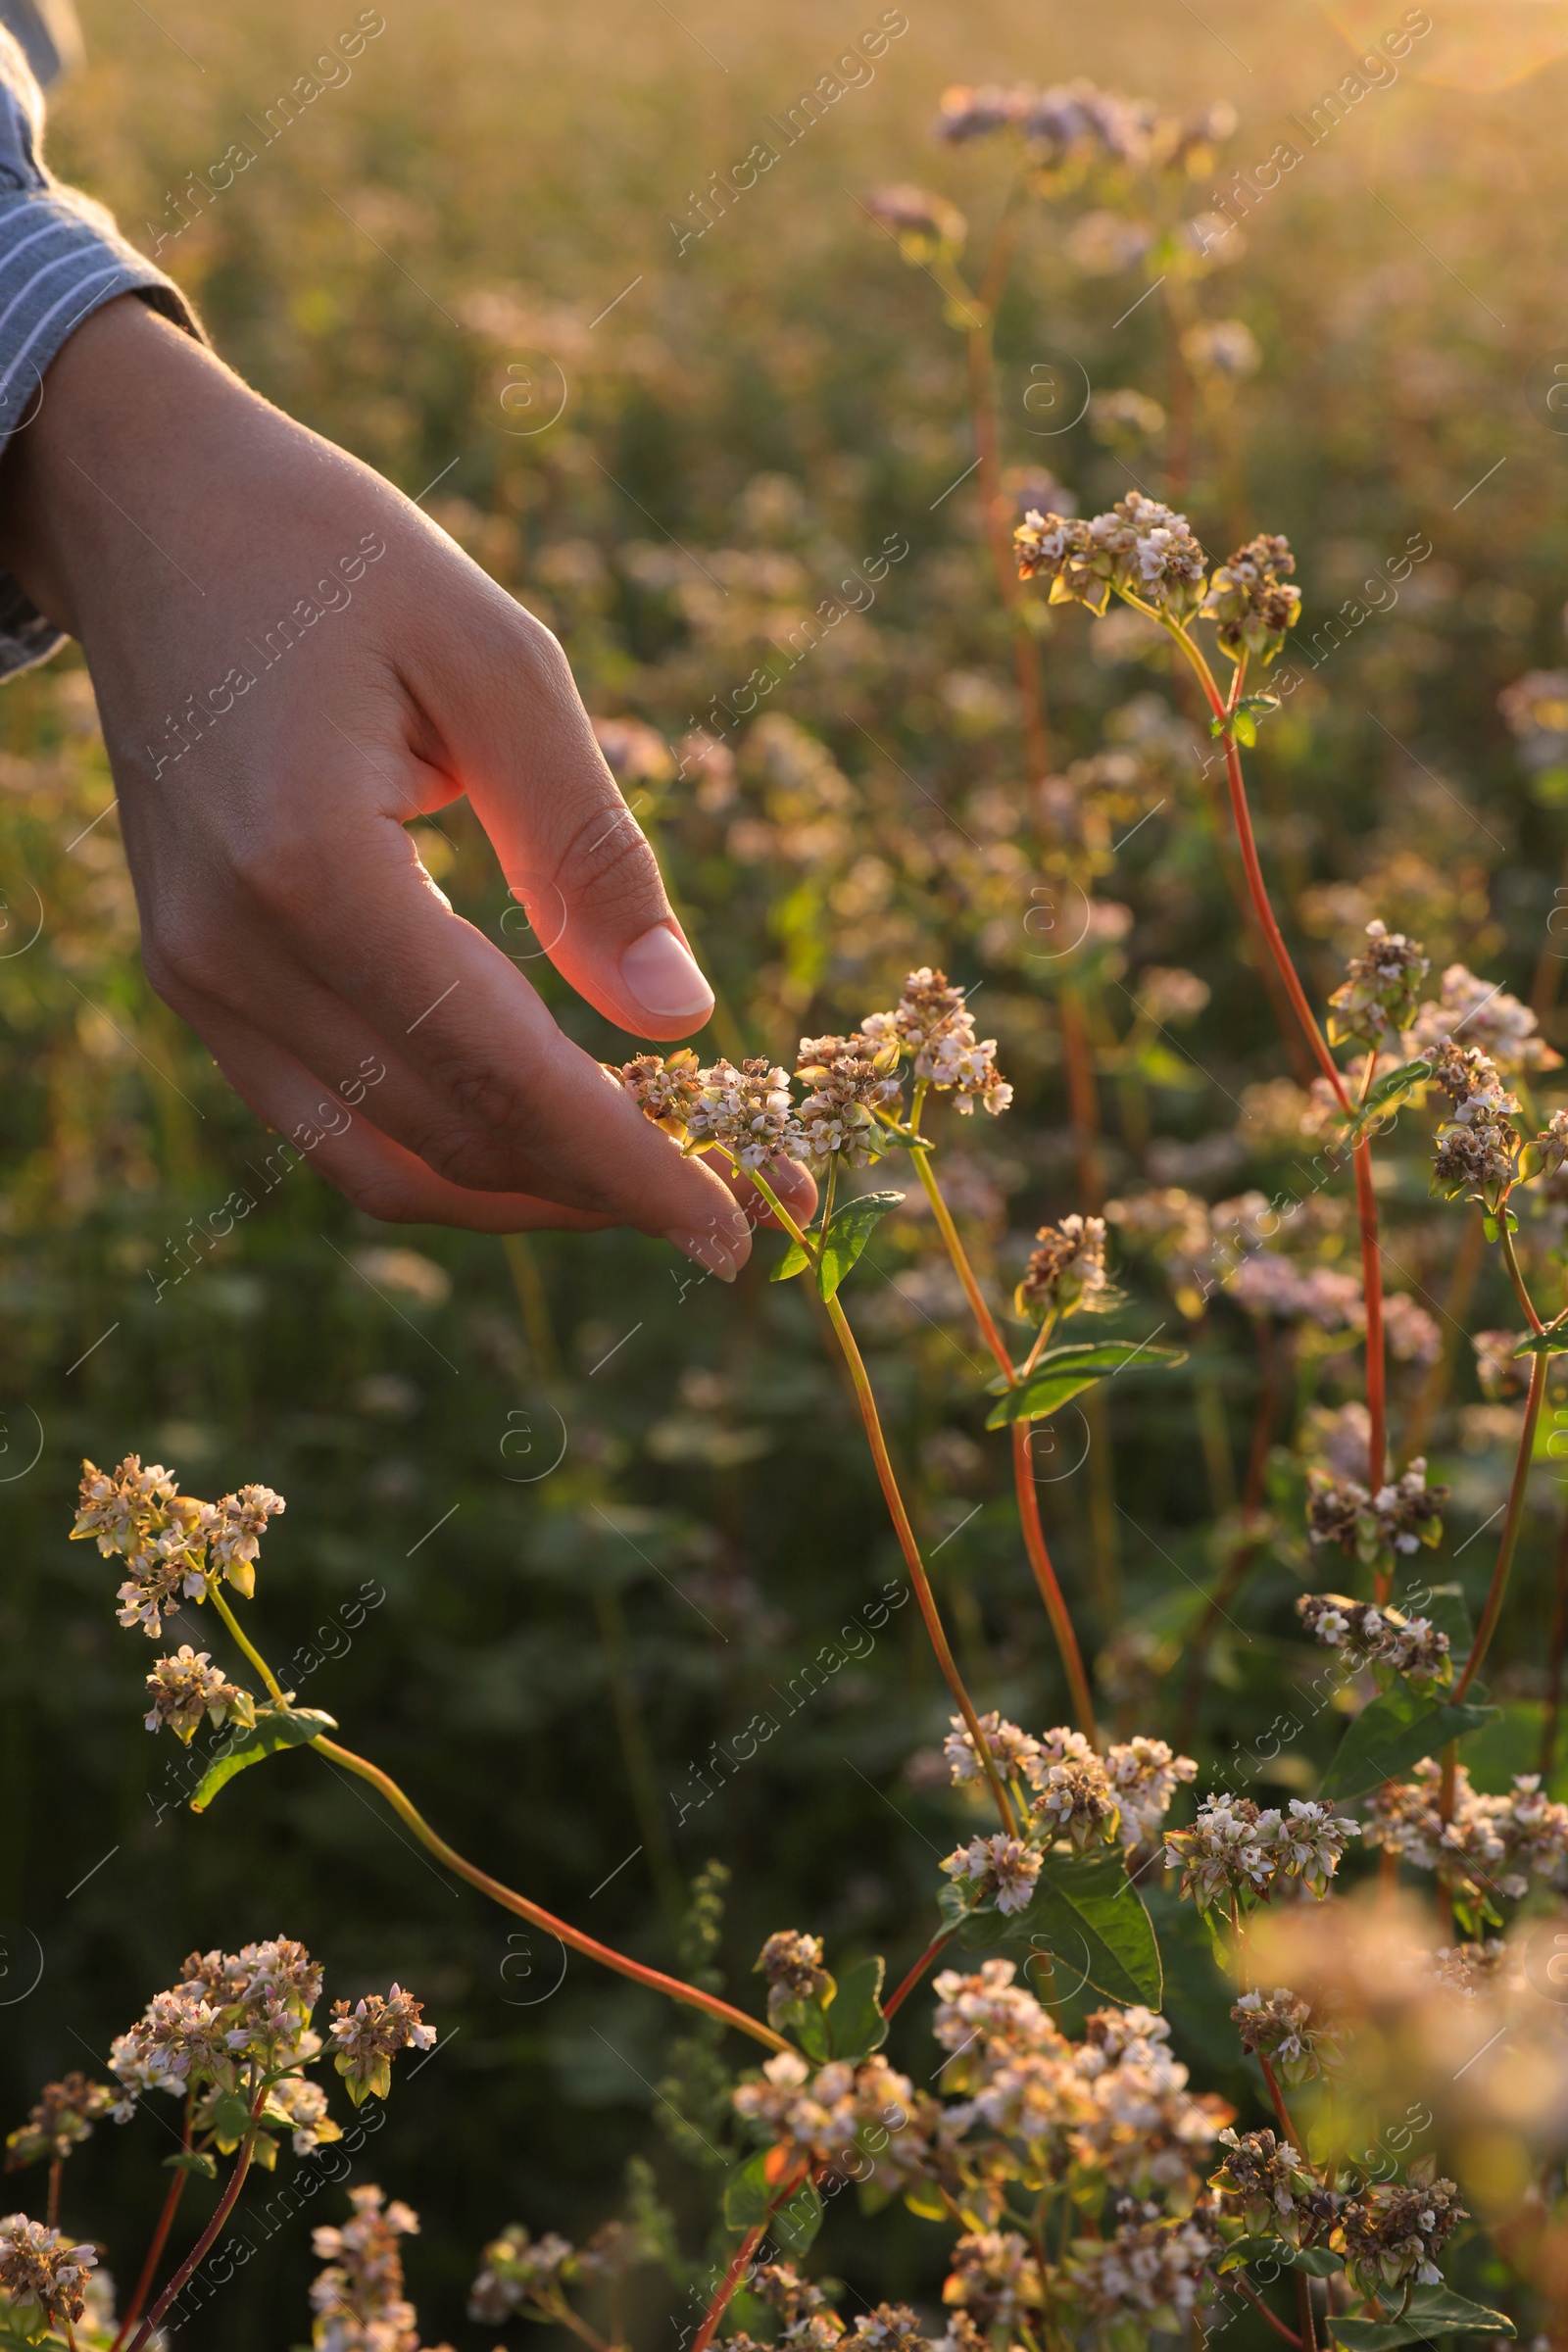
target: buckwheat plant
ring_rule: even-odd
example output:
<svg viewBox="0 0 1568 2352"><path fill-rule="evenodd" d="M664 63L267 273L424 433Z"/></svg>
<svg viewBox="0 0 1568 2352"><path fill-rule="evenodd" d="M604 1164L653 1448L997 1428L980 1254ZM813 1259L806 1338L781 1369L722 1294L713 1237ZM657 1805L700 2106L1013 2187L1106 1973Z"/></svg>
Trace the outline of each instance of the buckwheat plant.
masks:
<svg viewBox="0 0 1568 2352"><path fill-rule="evenodd" d="M843 1961L810 1927L777 1926L760 1948L754 2007L723 1999L712 1966L719 1875L702 1882L685 1978L658 1971L590 1936L452 1848L392 1778L279 1684L253 1630L261 1546L284 1500L262 1484L205 1502L160 1464L84 1465L74 1535L110 1562L121 1626L163 1647L145 1677L148 1732L184 1743L197 1815L240 1773L295 1749L362 1780L447 1870L591 1959L697 2013L680 2060L718 2119L721 2209L706 2264L689 2257L649 2183L582 2248L496 2214L470 2291L475 2322L563 2326L597 2352L626 2343L625 2277L656 2262L694 2304L685 2352L705 2352L723 2329L740 2352L1136 2352L1155 2335L1205 2338L1244 2312L1299 2351L1382 2352L1446 2336L1512 2332L1512 2321L1453 2290L1443 2266L1470 2236L1466 2279L1522 2279L1550 2344L1568 2342L1568 2074L1559 2034L1528 2016L1530 1933L1568 1865L1568 1814L1541 1770L1489 1794L1458 1752L1491 1720L1479 1681L1509 1588L1551 1356L1568 1350L1568 1308L1536 1293L1562 1272L1568 1108L1540 1116L1531 1090L1556 1060L1527 1008L1458 963L1434 980L1423 945L1376 917L1318 1017L1276 918L1253 832L1242 758L1277 706L1248 684L1274 662L1302 606L1287 539L1255 531L1216 565L1183 513L1136 488L1091 517L1039 504L1008 533L989 389L992 328L1027 199L1098 198L1068 233L1084 255L1116 241L1163 284L1187 371L1236 369L1239 339L1189 307L1213 237L1181 207L1227 124L1218 109L1190 123L1078 82L1059 89L950 91L942 138L1009 142L1015 179L977 290L958 271L964 223L945 200L900 185L868 208L937 282L970 348L983 514L1013 627L1030 760L1061 826L1043 856L1087 887L1107 866L1111 769L1050 778L1034 651L1041 606L1135 612L1186 664L1211 717L1243 876L1245 936L1316 1077L1271 1082L1257 1115L1322 1146L1323 1184L1285 1220L1260 1193L1210 1205L1172 1186L1102 1202L1086 1146L1079 1204L1043 1223L1009 1299L987 1296L941 1180L956 1122L1005 1118L1013 1093L960 985L923 964L843 1032L802 1037L792 1062L644 1053L610 1074L678 1150L743 1182L782 1231L772 1281L807 1286L841 1355L952 1715L943 1752L956 1842L933 1860L919 1953L890 1990L881 1955ZM51 2083L8 2143L8 2164L47 2166L46 2216L0 2221L0 2341L144 2352L257 2165L332 2139L322 2061L354 2102L385 2095L398 2052L431 2044L418 2003L398 1987L345 2001L316 2030L321 1974L295 1943L195 1955L108 2054L105 2080ZM1222 1306L1256 1338L1261 1385L1246 1490L1189 1623L1186 1720L1216 1625L1264 1557L1307 1585L1326 1551L1350 1592L1305 1590L1295 1612L1344 1736L1318 1787L1295 1755L1283 1803L1262 1805L1138 1719L1157 1677L1128 1671L1116 1627L1094 1683L1043 1528L1032 1434L1073 1401L1185 1363L1181 1346L1105 1329L1140 1259L1166 1282L1179 1332ZM990 1361L983 1421L1009 1450L1021 1544L1059 1658L1069 1721L1024 1725L977 1701L956 1656L847 1304L877 1226L916 1185ZM1427 1480L1419 1398L1391 1449L1388 1360L1444 1372L1446 1334L1407 1293L1385 1296L1374 1147L1404 1116L1430 1120L1431 1190L1496 1251L1526 1329L1478 1335L1494 1411L1518 1390L1516 1458L1478 1625L1451 1585L1394 1599L1395 1579L1446 1545L1446 1488ZM60 2225L63 2166L87 2134L159 2095L177 2105L182 2149L125 2318L116 2323L93 2246ZM829 2201L853 2186L869 2212L896 2199L944 2239L941 2314L882 2301L847 2321L805 2266ZM416 2352L399 2248L414 2215L361 2184L348 2221L319 2230L314 2344ZM1165 1959L1144 1891L1157 1884L1176 2010L1213 1950L1230 2013L1182 2047L1223 2032L1252 2113L1192 2081L1164 2014ZM1367 2109L1410 2081L1447 2142L1480 2141L1490 2243L1416 2131ZM215 2217L159 2287L166 2247L189 2175L223 2180ZM1202 1004L1201 982L1156 968L1140 1022L1181 1020ZM1311 1399L1316 1365L1361 1360L1365 1396L1331 1410ZM1061 990L1061 1036L1076 1117L1086 1066L1082 1002ZM1288 1371L1301 1387L1300 1452L1280 1469L1272 1440ZM936 1965L930 2049L889 2032ZM820 1209L799 1223L776 1183L787 1161L812 1171ZM727 2032L767 2053L736 2080L717 2054ZM1504 2037L1526 2052L1523 2075L1478 2064ZM210 1606L213 1648L181 1640Z"/></svg>

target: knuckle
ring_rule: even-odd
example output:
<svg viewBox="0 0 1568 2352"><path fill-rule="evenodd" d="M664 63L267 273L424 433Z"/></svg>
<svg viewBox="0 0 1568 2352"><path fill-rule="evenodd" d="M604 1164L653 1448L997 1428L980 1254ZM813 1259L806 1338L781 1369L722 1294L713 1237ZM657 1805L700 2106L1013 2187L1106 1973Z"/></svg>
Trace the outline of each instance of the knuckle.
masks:
<svg viewBox="0 0 1568 2352"><path fill-rule="evenodd" d="M647 906L652 921L665 910L664 896L655 856L634 815L618 798L601 803L586 815L567 843L558 867L557 882L568 901L588 899L609 909L634 906Z"/></svg>

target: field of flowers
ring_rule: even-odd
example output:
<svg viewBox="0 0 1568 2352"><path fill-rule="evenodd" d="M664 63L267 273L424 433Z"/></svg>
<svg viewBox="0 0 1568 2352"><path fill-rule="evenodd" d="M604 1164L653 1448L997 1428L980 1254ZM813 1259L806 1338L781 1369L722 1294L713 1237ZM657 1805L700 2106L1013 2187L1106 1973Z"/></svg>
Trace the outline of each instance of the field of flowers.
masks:
<svg viewBox="0 0 1568 2352"><path fill-rule="evenodd" d="M1561 0L1084 10L1039 5L501 8L120 10L89 0L87 66L57 97L51 155L194 295L222 355L280 405L382 469L557 632L720 1000L693 1062L654 1066L564 988L464 803L414 829L431 875L675 1133L746 1159L750 1122L812 1157L835 1214L826 1241L764 1236L732 1291L636 1234L509 1240L370 1225L253 1120L147 983L88 679L74 651L0 692L0 2085L17 2207L98 2248L124 2309L172 2181L183 2184L159 2285L198 2238L253 2123L214 2043L185 2110L156 2092L159 1988L190 1988L291 2071L326 1970L337 2127L292 2070L246 2194L172 2310L170 2343L254 2352L304 2342L318 2268L318 2344L487 2348L541 2318L594 2345L705 2352L710 2333L971 2352L1210 2338L1372 2352L1481 2331L1568 2343L1568 1400L1550 1327L1568 1302L1568 345ZM342 2297L399 2248L418 2316L353 2333ZM81 1466L135 1455L234 1511L199 1521L157 1483L76 1495ZM177 1523L189 1584L155 1650L149 1540ZM280 1753L220 1788L209 1775L258 1706ZM143 1678L182 1642L222 1669L204 1687ZM429 1849L423 1824L523 1898L510 1908ZM527 1916L532 1904L634 1962L618 1974ZM216 1621L231 1608L283 1694ZM29 2130L42 2084L85 2077Z"/></svg>

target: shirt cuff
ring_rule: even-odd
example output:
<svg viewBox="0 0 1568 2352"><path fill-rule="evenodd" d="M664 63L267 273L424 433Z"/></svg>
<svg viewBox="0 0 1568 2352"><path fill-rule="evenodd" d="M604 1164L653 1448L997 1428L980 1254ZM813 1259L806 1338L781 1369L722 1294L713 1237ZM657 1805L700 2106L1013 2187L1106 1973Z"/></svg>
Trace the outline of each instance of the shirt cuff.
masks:
<svg viewBox="0 0 1568 2352"><path fill-rule="evenodd" d="M33 192L0 190L0 449L34 414L44 373L72 333L100 306L125 293L135 294L197 339L204 339L196 315L176 287L120 235L106 210L75 191L54 183ZM44 661L64 643L64 635L35 611L14 578L0 571L0 679Z"/></svg>

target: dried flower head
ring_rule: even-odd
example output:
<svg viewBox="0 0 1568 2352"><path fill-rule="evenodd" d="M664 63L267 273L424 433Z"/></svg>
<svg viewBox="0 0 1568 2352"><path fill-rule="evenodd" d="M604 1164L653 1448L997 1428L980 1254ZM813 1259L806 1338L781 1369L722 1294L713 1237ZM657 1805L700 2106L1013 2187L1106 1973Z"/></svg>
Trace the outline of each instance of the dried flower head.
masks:
<svg viewBox="0 0 1568 2352"><path fill-rule="evenodd" d="M792 2049L767 2060L759 2076L738 2085L733 2094L734 2111L764 2134L789 2143L822 2169L818 2179L851 2179L871 2152L878 2180L897 2187L920 2176L926 2168L930 2138L941 2117L937 2101L916 2092L911 2082L878 2055L855 2064L837 2059L815 2069Z"/></svg>
<svg viewBox="0 0 1568 2352"><path fill-rule="evenodd" d="M1039 1229L1026 1271L1014 1294L1017 1313L1039 1323L1048 1315L1059 1317L1078 1311L1101 1311L1116 1302L1108 1297L1104 1261L1106 1227L1103 1218L1073 1213Z"/></svg>
<svg viewBox="0 0 1568 2352"><path fill-rule="evenodd" d="M119 1590L119 1622L127 1629L139 1624L151 1639L161 1637L163 1616L183 1598L205 1601L211 1581L222 1577L248 1598L254 1591L254 1565L266 1522L286 1508L282 1498L264 1486L249 1486L214 1504L177 1494L173 1474L157 1464L143 1470L138 1456L128 1455L112 1475L84 1460L73 1540L94 1540L103 1556L123 1555L129 1574Z"/></svg>
<svg viewBox="0 0 1568 2352"><path fill-rule="evenodd" d="M1119 1822L1119 1809L1105 1767L1098 1756L1049 1764L1036 1782L1038 1792L1032 1810L1033 1827L1048 1839L1066 1837L1079 1852L1093 1843L1115 1839Z"/></svg>
<svg viewBox="0 0 1568 2352"><path fill-rule="evenodd" d="M1198 2309L1214 2293L1213 2264L1222 2250L1205 2214L1170 2219L1157 2204L1122 2199L1109 2237L1076 2239L1072 2245L1066 2274L1110 2344L1145 2343L1152 2331L1179 2336L1188 2329Z"/></svg>
<svg viewBox="0 0 1568 2352"><path fill-rule="evenodd" d="M1409 1780L1385 1783L1367 1797L1367 1843L1393 1851L1416 1868L1444 1871L1460 1909L1472 1919L1497 1919L1496 1900L1518 1900L1528 1893L1532 1877L1554 1881L1568 1857L1568 1806L1546 1797L1538 1775L1516 1776L1508 1793L1487 1794L1474 1789L1464 1765L1455 1767L1451 1816L1443 1818L1441 1767L1429 1757L1414 1765Z"/></svg>
<svg viewBox="0 0 1568 2352"><path fill-rule="evenodd" d="M953 2251L953 2270L943 2287L944 2302L964 2310L975 2325L984 2329L1025 2328L1042 2305L1045 2290L1041 2270L1024 2237L1014 2230L972 2231L959 2238Z"/></svg>
<svg viewBox="0 0 1568 2352"><path fill-rule="evenodd" d="M81 2318L89 2276L99 2257L89 2244L73 2244L63 2232L18 2213L0 2219L0 2284L11 2300L8 2318L23 2330L21 2341L37 2341L47 2326L70 2326Z"/></svg>
<svg viewBox="0 0 1568 2352"><path fill-rule="evenodd" d="M1354 1040L1377 1049L1392 1032L1403 1031L1413 1017L1420 984L1431 965L1421 947L1398 932L1391 933L1381 919L1375 918L1366 925L1367 947L1349 959L1347 978L1331 996L1328 1031L1331 1042Z"/></svg>
<svg viewBox="0 0 1568 2352"><path fill-rule="evenodd" d="M1442 2284L1438 2261L1457 2225L1468 2216L1453 2181L1435 2177L1435 2164L1428 2161L1411 2166L1408 2184L1372 2184L1347 2200L1339 2218L1336 2242L1345 2255L1348 2277L1362 2294L1381 2294L1412 2278L1418 2284Z"/></svg>
<svg viewBox="0 0 1568 2352"><path fill-rule="evenodd" d="M1276 1986L1267 1994L1255 1989L1243 1993L1230 2010L1245 2051L1268 2056L1277 2073L1290 2084L1300 2084L1343 2060L1342 2027L1314 2012L1313 2005L1288 1987Z"/></svg>
<svg viewBox="0 0 1568 2352"><path fill-rule="evenodd" d="M74 2071L58 2082L47 2083L24 2123L7 2135L4 2171L16 2171L41 2160L62 2161L91 2134L93 2125L111 2110L117 2093L110 2087Z"/></svg>
<svg viewBox="0 0 1568 2352"><path fill-rule="evenodd" d="M392 2055L407 2047L428 2050L436 2043L435 2028L422 2023L422 2004L394 1984L386 1997L371 1992L352 2007L342 1999L334 2003L331 2027L334 2064L357 2107L368 2096L385 2097L390 2086Z"/></svg>
<svg viewBox="0 0 1568 2352"><path fill-rule="evenodd" d="M115 2115L124 2121L147 2090L162 2089L176 2095L208 2089L235 2090L251 2068L280 2073L314 2057L320 2047L308 2023L320 1993L321 1971L299 1942L277 1938L244 1946L239 1953L191 1953L184 1962L178 1984L153 1997L137 2024L111 2045L110 2070L122 2088Z"/></svg>
<svg viewBox="0 0 1568 2352"><path fill-rule="evenodd" d="M1396 1609L1331 1593L1301 1595L1297 1602L1297 1611L1308 1633L1324 1646L1337 1649L1356 1665L1380 1665L1410 1678L1446 1685L1452 1677L1449 1638L1424 1618L1407 1618Z"/></svg>
<svg viewBox="0 0 1568 2352"><path fill-rule="evenodd" d="M778 1931L768 1936L754 1967L765 1976L768 1986L768 2011L770 2022L778 2024L780 2015L798 2001L815 1999L828 1989L833 1981L823 1965L823 1948L819 1937L792 1931Z"/></svg>
<svg viewBox="0 0 1568 2352"><path fill-rule="evenodd" d="M1202 606L1202 615L1216 622L1218 645L1234 662L1250 653L1266 664L1275 658L1300 614L1301 597L1289 579L1297 566L1286 537L1261 533L1236 552L1214 573ZM1232 320L1210 328L1202 358L1217 373L1246 373L1256 364L1256 346L1247 334L1251 353L1234 336L1216 341L1223 328L1241 324Z"/></svg>
<svg viewBox="0 0 1568 2352"><path fill-rule="evenodd" d="M1228 2153L1210 2182L1218 2194L1219 2213L1226 2218L1244 2220L1249 2233L1280 2237L1294 2243L1296 2203L1299 2191L1314 2184L1296 2148L1267 2129L1239 2134L1229 2128L1218 2135Z"/></svg>
<svg viewBox="0 0 1568 2352"><path fill-rule="evenodd" d="M182 1644L176 1654L161 1658L146 1678L147 1692L152 1703L144 1723L150 1732L168 1724L187 1745L206 1714L217 1729L231 1718L243 1728L255 1723L255 1709L253 1695L226 1680L220 1670L212 1666L208 1652L194 1653L189 1644Z"/></svg>
<svg viewBox="0 0 1568 2352"><path fill-rule="evenodd" d="M949 984L945 973L927 966L908 972L896 1009L867 1015L850 1044L880 1070L887 1066L890 1048L909 1060L916 1080L955 1095L959 1112L970 1113L977 1100L988 1112L999 1113L1010 1104L1013 1090L995 1068L996 1040L978 1041L962 991Z"/></svg>
<svg viewBox="0 0 1568 2352"><path fill-rule="evenodd" d="M892 1113L903 1098L901 1082L877 1061L850 1050L849 1040L802 1040L802 1062L797 1074L810 1086L799 1108L806 1157L820 1169L835 1161L847 1166L863 1166L885 1150L887 1132L876 1113ZM817 1058L814 1051L828 1045L845 1047L830 1058Z"/></svg>
<svg viewBox="0 0 1568 2352"><path fill-rule="evenodd" d="M618 1074L620 1082L651 1120L674 1134L682 1134L701 1095L697 1054L687 1047L665 1057L652 1053L641 1055L623 1065Z"/></svg>
<svg viewBox="0 0 1568 2352"><path fill-rule="evenodd" d="M1250 1799L1215 1795L1203 1799L1191 1829L1165 1833L1166 1867L1182 1869L1181 1894L1191 1895L1200 1910L1237 1901L1245 1906L1270 1895L1278 1879L1296 1879L1321 1900L1349 1838L1359 1834L1359 1825L1313 1800L1292 1799L1287 1810L1261 1809Z"/></svg>

